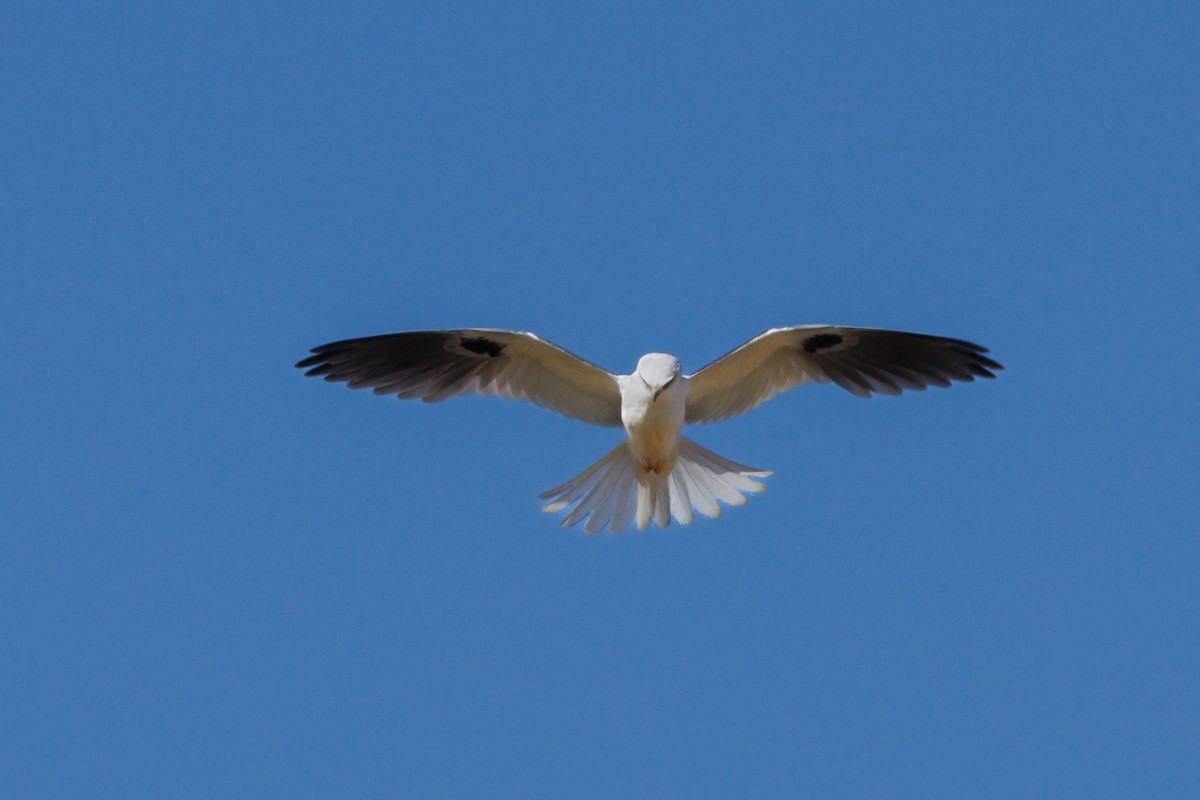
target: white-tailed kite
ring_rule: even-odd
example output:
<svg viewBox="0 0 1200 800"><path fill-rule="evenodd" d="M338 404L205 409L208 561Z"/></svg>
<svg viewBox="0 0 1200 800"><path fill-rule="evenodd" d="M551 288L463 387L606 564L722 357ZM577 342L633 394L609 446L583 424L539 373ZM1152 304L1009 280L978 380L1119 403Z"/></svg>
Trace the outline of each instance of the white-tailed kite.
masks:
<svg viewBox="0 0 1200 800"><path fill-rule="evenodd" d="M859 397L922 389L990 377L1003 366L986 356L986 348L962 340L878 329L814 325L772 329L754 338L694 374L683 376L678 358L655 352L641 357L632 375L615 375L531 333L491 329L417 331L347 340L321 345L296 365L310 375L347 383L351 389L371 387L375 393L434 402L473 392L528 401L585 423L624 428L628 437L584 472L541 495L548 513L575 506L561 522L566 527L586 521L585 532L597 533L607 526L615 533L624 532L634 520L641 531L654 519L661 528L669 525L672 514L680 524L691 524L694 510L709 518L721 515L720 503L744 505L746 492L760 492L767 487L754 479L772 474L724 459L681 435L684 424L713 423L749 411L779 393L810 382L832 382Z"/></svg>

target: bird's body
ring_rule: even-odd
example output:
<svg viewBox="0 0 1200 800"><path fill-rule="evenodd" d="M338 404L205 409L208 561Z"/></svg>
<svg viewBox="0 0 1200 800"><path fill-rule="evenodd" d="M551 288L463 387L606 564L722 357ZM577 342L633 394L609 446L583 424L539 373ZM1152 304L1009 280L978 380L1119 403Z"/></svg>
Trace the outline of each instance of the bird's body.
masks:
<svg viewBox="0 0 1200 800"><path fill-rule="evenodd" d="M643 531L652 519L665 528L673 515L683 525L693 521L693 509L708 517L720 516L721 504L742 505L745 493L762 491L766 486L755 479L771 474L720 457L681 435L684 425L715 422L745 412L779 393L809 382L833 382L855 395L892 394L992 376L1003 367L985 355L986 349L961 340L892 331L834 326L798 326L768 330L693 375L684 375L678 358L657 352L644 355L630 375L614 375L530 333L487 329L412 332L341 341L314 348L313 355L296 364L312 375L385 394L434 402L471 392L522 399L591 424L625 428L626 439L583 473L543 494L548 512L574 507L561 523L570 526L586 520L585 532L624 531L634 520Z"/></svg>
<svg viewBox="0 0 1200 800"><path fill-rule="evenodd" d="M617 377L621 398L621 419L627 434L630 449L640 468L650 474L665 476L670 473L678 457L680 433L685 421L686 380L682 377L678 360L666 354L649 354L640 360L638 369L631 375L622 375Z"/></svg>

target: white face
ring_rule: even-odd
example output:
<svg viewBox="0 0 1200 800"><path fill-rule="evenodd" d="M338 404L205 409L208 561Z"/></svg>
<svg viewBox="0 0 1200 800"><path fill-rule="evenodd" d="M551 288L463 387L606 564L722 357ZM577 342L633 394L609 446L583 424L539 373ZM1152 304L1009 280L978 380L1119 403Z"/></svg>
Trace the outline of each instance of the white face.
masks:
<svg viewBox="0 0 1200 800"><path fill-rule="evenodd" d="M639 360L635 374L649 386L653 389L661 389L681 374L680 362L674 357L666 354L652 353L644 356Z"/></svg>

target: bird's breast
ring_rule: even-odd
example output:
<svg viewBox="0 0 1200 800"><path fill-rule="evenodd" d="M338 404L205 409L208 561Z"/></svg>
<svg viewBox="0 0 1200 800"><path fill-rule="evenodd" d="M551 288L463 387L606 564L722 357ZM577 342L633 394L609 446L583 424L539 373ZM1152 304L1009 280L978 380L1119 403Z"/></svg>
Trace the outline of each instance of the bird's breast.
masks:
<svg viewBox="0 0 1200 800"><path fill-rule="evenodd" d="M663 464L668 468L673 465L678 453L679 439L684 420L684 394L681 386L668 386L655 400L651 391L642 387L630 387L622 392L622 418L634 455L645 463Z"/></svg>

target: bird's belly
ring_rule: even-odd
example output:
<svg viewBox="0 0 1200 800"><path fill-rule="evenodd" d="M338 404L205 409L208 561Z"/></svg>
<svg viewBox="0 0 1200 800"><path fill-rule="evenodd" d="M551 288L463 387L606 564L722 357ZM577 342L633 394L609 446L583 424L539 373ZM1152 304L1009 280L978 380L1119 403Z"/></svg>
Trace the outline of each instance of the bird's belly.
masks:
<svg viewBox="0 0 1200 800"><path fill-rule="evenodd" d="M670 473L678 457L680 433L683 423L683 413L671 413L675 410L666 404L653 403L641 408L624 409L623 418L633 456L642 468L651 473L665 476Z"/></svg>
<svg viewBox="0 0 1200 800"><path fill-rule="evenodd" d="M667 428L654 426L645 426L628 430L629 438L636 454L653 459L663 459L678 449L679 434L678 430L671 430Z"/></svg>

